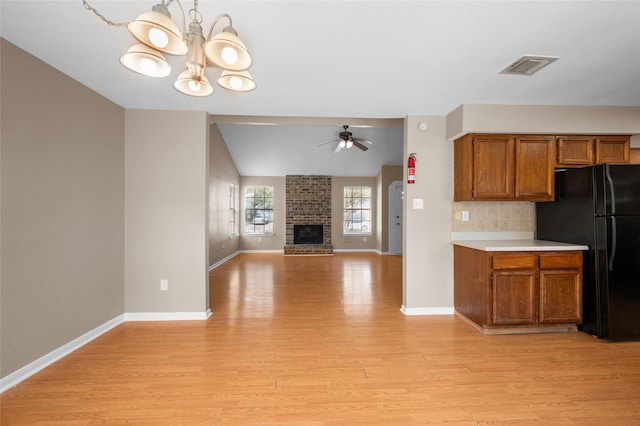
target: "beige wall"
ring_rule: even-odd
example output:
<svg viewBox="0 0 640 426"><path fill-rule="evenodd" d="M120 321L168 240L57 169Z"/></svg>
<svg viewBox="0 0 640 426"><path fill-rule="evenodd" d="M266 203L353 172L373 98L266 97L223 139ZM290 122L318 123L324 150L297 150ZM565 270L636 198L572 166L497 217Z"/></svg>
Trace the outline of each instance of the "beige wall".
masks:
<svg viewBox="0 0 640 426"><path fill-rule="evenodd" d="M252 251L283 251L286 237L286 209L285 205L286 197L286 180L284 176L259 177L255 176L241 176L240 204L241 250ZM244 217L244 187L253 185L258 186L273 186L274 190L274 204L273 221L274 231L273 235L248 235L243 233Z"/></svg>
<svg viewBox="0 0 640 426"><path fill-rule="evenodd" d="M0 282L1 304L1 377L9 374L123 313L124 309L123 278L124 146L124 110L116 105L2 39L1 84L1 275Z"/></svg>
<svg viewBox="0 0 640 426"><path fill-rule="evenodd" d="M213 266L229 256L234 254L240 249L240 235L230 236L229 219L230 184L238 185L238 199L241 203L240 176L219 130L217 124L212 124L210 128L209 180L209 242L209 267Z"/></svg>
<svg viewBox="0 0 640 426"><path fill-rule="evenodd" d="M208 307L208 225L208 167L209 127L207 114L203 112L127 110L125 128L125 312L130 313L166 312L205 313ZM168 291L160 291L161 279L168 279Z"/></svg>
<svg viewBox="0 0 640 426"><path fill-rule="evenodd" d="M640 134L640 107L625 107L605 106L601 107L585 106L567 106L483 105L463 104L447 115L447 139L452 140L464 134L473 132L518 133L554 133L577 134L625 134L636 135Z"/></svg>
<svg viewBox="0 0 640 426"><path fill-rule="evenodd" d="M453 196L453 144L445 139L445 118L437 116L408 116L405 122L405 144L404 159L411 153L416 153L416 184L405 185L404 216L403 279L403 312L410 314L425 313L452 313L453 301L453 258L450 240L451 225L450 218L451 204ZM424 209L413 209L413 199L423 199ZM424 132L417 127L420 122L426 122L428 127Z"/></svg>

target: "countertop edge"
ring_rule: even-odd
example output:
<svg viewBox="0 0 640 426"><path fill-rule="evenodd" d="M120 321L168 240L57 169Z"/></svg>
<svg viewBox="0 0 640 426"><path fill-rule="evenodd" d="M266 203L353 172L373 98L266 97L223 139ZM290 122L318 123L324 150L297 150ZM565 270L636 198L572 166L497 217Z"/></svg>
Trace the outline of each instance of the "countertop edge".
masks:
<svg viewBox="0 0 640 426"><path fill-rule="evenodd" d="M452 244L482 251L585 251L589 249L587 245L583 245L532 239L524 239L522 240L455 240L451 241Z"/></svg>

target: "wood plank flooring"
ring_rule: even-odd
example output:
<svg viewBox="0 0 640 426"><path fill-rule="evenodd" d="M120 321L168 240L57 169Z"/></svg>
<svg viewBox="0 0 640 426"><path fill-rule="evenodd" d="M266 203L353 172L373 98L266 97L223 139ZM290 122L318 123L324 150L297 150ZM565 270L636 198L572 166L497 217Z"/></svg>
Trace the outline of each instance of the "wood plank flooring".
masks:
<svg viewBox="0 0 640 426"><path fill-rule="evenodd" d="M337 253L333 256L309 257L285 257L279 254L240 254L211 272L211 304L213 315L208 321L125 323L1 395L1 425L19 425L388 425L441 424L450 425L640 425L640 342L611 343L580 333L484 336L456 316L404 316L401 312L401 257L369 254Z"/></svg>

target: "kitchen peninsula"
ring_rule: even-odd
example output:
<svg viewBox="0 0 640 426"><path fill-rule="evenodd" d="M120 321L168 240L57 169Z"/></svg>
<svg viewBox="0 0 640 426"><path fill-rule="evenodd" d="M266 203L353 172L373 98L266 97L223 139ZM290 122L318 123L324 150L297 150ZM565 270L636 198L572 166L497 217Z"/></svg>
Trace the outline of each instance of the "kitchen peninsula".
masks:
<svg viewBox="0 0 640 426"><path fill-rule="evenodd" d="M530 239L505 239L501 240L453 240L454 248L454 305L456 314L485 335L577 331L577 325L582 322L582 252L588 246Z"/></svg>

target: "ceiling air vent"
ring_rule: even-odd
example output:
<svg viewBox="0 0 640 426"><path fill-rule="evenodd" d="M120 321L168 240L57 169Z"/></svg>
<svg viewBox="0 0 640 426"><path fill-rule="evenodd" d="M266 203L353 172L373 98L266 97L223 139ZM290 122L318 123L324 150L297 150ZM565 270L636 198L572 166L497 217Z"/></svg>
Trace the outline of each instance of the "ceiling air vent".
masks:
<svg viewBox="0 0 640 426"><path fill-rule="evenodd" d="M527 75L531 75L551 63L559 59L558 57L524 55L499 72L502 74Z"/></svg>

